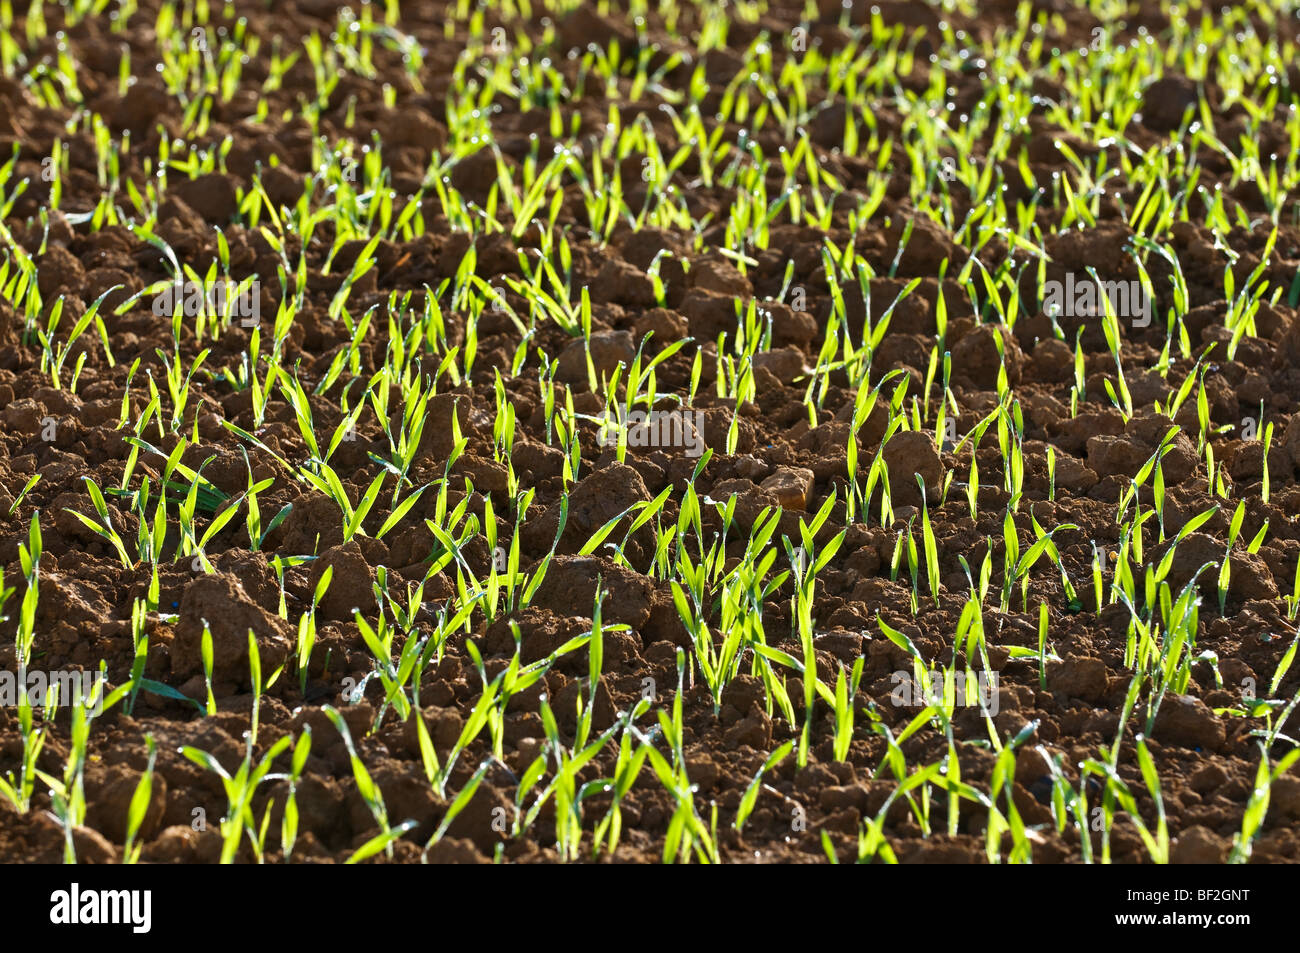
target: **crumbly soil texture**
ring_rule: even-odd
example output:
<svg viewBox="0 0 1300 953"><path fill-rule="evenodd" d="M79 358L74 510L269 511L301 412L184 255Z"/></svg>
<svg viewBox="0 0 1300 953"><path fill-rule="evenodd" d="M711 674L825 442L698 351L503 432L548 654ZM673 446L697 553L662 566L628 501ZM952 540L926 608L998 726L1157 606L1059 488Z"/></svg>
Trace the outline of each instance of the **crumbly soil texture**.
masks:
<svg viewBox="0 0 1300 953"><path fill-rule="evenodd" d="M105 710L2 697L0 728L0 859L11 862L786 862L1290 862L1300 849L1300 773L1292 766L1300 496L1299 257L1295 19L1250 3L1221 12L1132 3L1118 20L1071 2L662 4L253 2L35 7L6 4L0 107L0 668L27 683L101 671ZM1095 278L1131 295L1082 302L1077 289Z"/></svg>

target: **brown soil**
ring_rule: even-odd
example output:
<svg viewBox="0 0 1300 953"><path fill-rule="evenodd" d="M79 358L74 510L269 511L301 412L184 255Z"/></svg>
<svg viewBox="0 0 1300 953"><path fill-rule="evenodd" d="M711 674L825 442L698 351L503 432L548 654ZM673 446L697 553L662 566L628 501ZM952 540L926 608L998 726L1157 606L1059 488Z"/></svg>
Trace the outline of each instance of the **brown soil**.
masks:
<svg viewBox="0 0 1300 953"><path fill-rule="evenodd" d="M372 585L381 566L396 591L426 576L436 493L432 491L381 541L374 517L346 544L338 507L219 423L254 428L248 394L197 376L190 400L200 440L184 457L226 492L243 491L248 473L275 481L259 500L264 519L294 504L261 553L249 551L242 515L212 539L210 575L183 561L160 566L160 612L149 617L146 677L203 699L200 646L205 620L213 632L216 714L146 691L128 716L120 705L94 723L85 775L87 817L74 842L83 863L121 859L128 806L154 738L158 772L141 835L149 862L216 862L225 797L220 781L177 753L191 744L235 770L252 712L246 631L254 629L264 672L286 669L261 698L257 753L310 724L314 745L296 794L301 820L295 861L339 862L377 833L340 736L320 707L337 705L394 821L417 821L392 858L412 862L490 749L483 735L461 756L442 800L424 779L414 722L379 713L383 687L372 677L355 705L340 696L371 673L374 659L351 616L378 612ZM706 347L699 409L712 458L694 483L700 496L734 497L737 546L765 506L782 507L777 534L799 541L799 524L840 494L818 541L848 532L815 591L817 670L824 681L866 656L857 707L898 733L915 713L891 705L892 674L912 663L877 627L878 614L937 664L948 662L968 587L958 556L977 568L990 544L1000 591L1005 493L995 432L978 448L980 520L972 521L962 492L972 452L937 451L931 434L897 433L884 449L900 524L846 524L843 503L853 395L834 372L814 428L802 401L832 303L821 269L822 234L780 219L747 275L710 250L724 239L619 227L607 246L591 237L577 192L564 203L577 285L590 288L596 374L629 362L649 329L649 354L687 335L701 343L735 327L734 301L776 297L792 261L806 309L771 303L772 349L755 361L757 397L740 409L737 452L724 452L733 408L710 395L717 349ZM994 408L1001 350L1025 419L1026 498L1015 518L1023 546L1033 539L1030 513L1044 526L1077 524L1055 538L1084 606L1067 611L1058 574L1041 563L1032 576L1027 610L988 614L990 657L1002 684L995 728L1004 739L1035 726L1019 754L1012 793L1040 863L1079 861L1080 843L1051 824L1047 756L1061 755L1068 772L1112 742L1130 678L1123 663L1128 610L1091 604L1092 549L1116 549L1115 502L1172 423L1145 410L1127 424L1104 396L1114 368L1098 327L1085 331L1089 400L1070 418L1073 358L1041 312L996 331L950 281L944 287L961 434ZM1198 663L1187 695L1166 699L1148 744L1159 770L1177 860L1222 861L1254 784L1263 719L1220 716L1248 678L1266 686L1295 632L1284 611L1300 552L1300 320L1290 306L1266 307L1234 361L1220 359L1206 378L1212 421L1235 425L1262 401L1275 427L1269 503L1262 502L1260 446L1225 435L1213 442L1233 481L1229 502L1214 496L1192 442L1181 436L1164 463L1167 532L1219 502L1224 509L1180 545L1171 578L1180 586L1204 561L1221 559L1233 506L1246 500L1243 541L1270 525L1260 553L1233 552L1231 597L1221 617L1209 582L1196 649L1216 653L1224 685ZM106 323L117 365L109 367L93 333L82 339L87 359L76 392L51 388L36 341L0 300L0 564L10 587L0 668L14 669L13 633L24 586L18 553L36 511L44 539L35 655L43 669L107 667L110 685L128 680L133 658L131 604L149 589L149 567L123 568L112 547L65 511L94 512L83 479L118 486L130 448L117 424L132 362L141 361L129 398L138 414L146 371L161 382L172 329L143 303ZM603 731L654 685L653 706L669 710L678 688L677 649L692 650L668 585L655 576L652 526L631 534L623 563L577 551L607 520L671 487L662 525L675 521L696 460L672 449L630 448L625 464L584 432L581 467L555 557L532 605L489 624L478 611L468 623L489 679L514 655L516 632L527 664L589 630L597 586L605 587L604 622L629 628L607 633L592 727ZM821 862L824 831L842 858L856 856L859 831L897 786L882 762L888 742L862 713L845 760L834 760L832 716L819 701L809 765L797 771L793 755L771 770L743 833L730 828L745 789L773 749L798 735L744 663L717 706L696 670L683 684L685 764L703 812L716 803L720 854L728 862ZM598 412L582 350L554 325L540 325L520 374L505 373L522 337L511 321L484 314L471 379L432 398L412 477L417 485L442 478L455 414L468 443L451 474L473 481L469 512L511 511L506 470L493 456L493 385L498 370L519 424L513 458L522 488L537 492L520 540L523 568L535 569L560 530L564 454L547 441L535 350L548 352L579 413ZM221 172L168 176L158 231L201 273L216 254L220 225L236 278L273 275L280 258L257 230L233 222L259 162L279 161L262 179L274 201L295 202L312 167L308 130L280 119L315 84L304 57L277 91L258 93L265 63L246 64L246 89L216 107L202 142L234 141ZM114 284L129 294L168 276L160 252L123 227L68 221L100 201L94 168L74 170L46 238L38 216L49 196L39 165L69 118L7 79L0 83L0 156L18 146L17 174L30 180L3 223L38 264L41 293L77 314ZM428 154L447 140L445 90L465 36L445 3L426 3L401 23L426 46L424 93L412 90L395 51L376 48L377 77L348 76L321 124L328 139L381 137L399 197L418 192ZM543 743L542 693L571 740L589 663L585 649L566 656L507 708L504 753L429 859L476 862L556 860L553 806L518 840L501 835L492 822ZM155 77L154 0L144 0L125 35L93 20L65 27L87 108L132 144L120 154L122 178L144 189L162 126L175 129L182 106ZM940 262L953 274L971 253L891 189L856 245L881 275L889 273L904 222L915 227L894 275L870 281L875 315L915 276L923 282L894 316L871 378L901 367L919 391L934 338ZM452 276L470 245L429 190L423 198L424 235L379 246L377 265L351 292L353 314ZM330 267L315 259L285 359L310 393L351 335L326 313L355 247L346 246ZM419 685L423 718L440 757L454 744L482 689L464 634L452 638ZM1188 281L1194 349L1225 343L1221 276L1228 259L1195 222L1176 227L1176 249ZM963 808L958 835L948 837L941 803L929 838L900 799L883 830L900 862L982 862L986 812ZM922 499L915 473L933 502L952 473L948 502L931 507L943 592L910 612L907 570L889 579L897 533ZM1118 251L1130 234L1117 208L1106 205L1096 226L1050 237L1048 278L1087 267L1130 278ZM620 861L658 861L676 804L648 766L624 800ZM0 860L58 862L64 841L41 783L27 814L0 801ZM323 30L336 5L233 3L251 31L296 49L302 32ZM1125 330L1126 377L1142 407L1178 388L1191 365L1180 361L1165 380L1147 373L1164 339L1161 323ZM1300 774L1277 781L1254 861L1296 860L1300 841ZM380 470L368 454L388 451L381 423L368 408L333 462L355 500ZM987 791L993 763L983 720L967 709L953 720L963 780ZM506 163L520 162L538 135L545 155L554 142L531 113L502 111L490 119ZM298 620L326 566L334 568L303 693L293 659ZM559 24L558 48L613 34L636 44L631 22L583 7ZM308 457L290 406L276 394L258 439L295 465ZM1145 132L1153 142L1180 122L1187 88L1167 79L1146 90ZM536 239L479 238L476 273L495 286ZM769 644L798 656L788 581L761 608ZM864 183L868 164L838 154L834 117L812 131L817 158L847 182ZM1010 659L1009 646L1036 648L1039 601L1049 604L1054 661L1041 687L1035 662ZM344 380L366 381L382 364L388 341L381 309ZM453 170L455 187L481 203L496 178L496 163L480 152ZM426 635L457 595L446 571L427 579L416 627ZM660 393L689 392L694 344L658 366ZM21 765L17 710L0 707L0 777ZM911 766L942 760L950 742L928 727L902 744ZM1281 226L1273 280L1287 286L1300 258L1300 228ZM250 333L236 324L212 343L207 368L235 367ZM70 744L62 711L36 763L61 776ZM647 270L660 248L677 251L690 267L663 266L667 307L657 307ZM1118 863L1147 859L1133 825L1119 820L1110 847ZM1269 236L1263 226L1232 235L1245 277ZM596 93L572 105L584 135L603 125L609 105ZM1118 769L1153 818L1133 749L1134 719ZM879 3L886 21L922 27L933 14L920 4ZM691 193L692 213L724 211L736 196L721 187ZM860 459L871 461L885 433L879 411L858 432ZM1015 18L1013 4L993 4L966 30L991 31ZM343 416L334 400L312 400L318 433L331 433ZM611 775L618 750L610 744L578 775L583 782ZM735 55L723 48L704 60L709 82L725 84ZM800 4L771 4L763 28L791 30ZM288 785L262 785L253 813L272 803L275 832ZM134 85L119 97L117 44L129 44ZM1065 160L1031 147L1033 175L1049 179ZM133 541L138 519L110 498L111 522ZM583 802L588 833L606 813L608 793ZM622 111L664 122L655 93ZM477 538L465 557L485 572L493 553ZM282 591L272 558L318 555L284 573ZM854 235L839 212L828 237L840 248ZM1066 40L1086 42L1092 22L1069 18ZM1046 448L1056 449L1056 500L1048 500ZM831 46L844 40L830 13L816 34ZM737 25L729 44L748 44L759 25ZM804 691L795 676L786 685L801 721ZM673 43L652 14L648 34L669 51ZM465 316L448 314L448 338L464 338ZM1283 699L1300 689L1300 666L1277 689ZM191 336L180 349L186 367L201 349ZM34 474L42 478L11 514L10 506ZM896 129L900 118L883 106L876 121ZM705 539L723 526L706 507ZM978 252L991 268L1007 247ZM260 97L269 104L266 123L253 120ZM329 250L330 223L312 240ZM1151 520L1146 550L1161 553ZM864 319L860 293L848 313Z"/></svg>

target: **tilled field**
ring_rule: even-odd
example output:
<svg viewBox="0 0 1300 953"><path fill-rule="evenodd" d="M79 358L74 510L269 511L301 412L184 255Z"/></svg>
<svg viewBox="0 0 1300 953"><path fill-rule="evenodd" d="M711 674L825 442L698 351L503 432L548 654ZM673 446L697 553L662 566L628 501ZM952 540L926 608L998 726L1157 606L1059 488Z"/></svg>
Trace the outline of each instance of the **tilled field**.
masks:
<svg viewBox="0 0 1300 953"><path fill-rule="evenodd" d="M1108 3L470 3L19 3L0 7L0 670L0 860L55 862L660 862L1281 862L1300 850L1297 617L1300 606L1300 227L1295 12L1251 3L1227 9Z"/></svg>

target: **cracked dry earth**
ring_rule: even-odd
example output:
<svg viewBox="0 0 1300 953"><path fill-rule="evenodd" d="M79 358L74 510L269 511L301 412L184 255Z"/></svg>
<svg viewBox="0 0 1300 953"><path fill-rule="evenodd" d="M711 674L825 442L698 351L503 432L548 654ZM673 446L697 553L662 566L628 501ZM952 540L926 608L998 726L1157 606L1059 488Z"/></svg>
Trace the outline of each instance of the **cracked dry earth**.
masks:
<svg viewBox="0 0 1300 953"><path fill-rule="evenodd" d="M1300 691L1300 668L1290 668L1300 550L1300 316L1287 294L1300 267L1294 200L1277 209L1225 157L1244 139L1285 154L1294 135L1295 66L1275 72L1276 102L1244 101L1237 91L1164 66L1135 80L1136 111L1123 118L1123 149L1191 151L1190 198L1166 221L1135 223L1144 185L1119 178L1097 192L1098 161L1116 168L1123 150L1100 124L1092 137L1062 126L1076 88L1060 66L1086 50L1101 25L1110 44L1194 42L1150 4L1117 24L1070 4L538 5L526 17L489 3L475 22L454 3L404 4L390 34L413 38L423 59L376 31L369 66L338 51L350 25L382 23L382 11L316 0L226 3L206 24L144 0L122 21L47 6L38 31L23 3L14 4L15 69L0 80L0 563L5 597L0 669L104 671L108 688L138 687L92 720L80 759L71 727L79 712L0 707L0 776L21 790L27 762L30 795L0 799L0 859L57 862L218 862L233 824L233 859L286 861L282 824L291 794L298 813L291 862L344 862L385 825L414 822L373 861L534 862L716 858L725 862L1153 859L1132 815L1082 763L1110 758L1145 827L1157 829L1156 803L1142 777L1138 736L1159 779L1173 860L1227 861L1243 826L1262 757L1273 766L1291 750L1286 704ZM1020 74L1004 73L1027 112L1008 134L985 121L967 158L996 170L1007 227L977 242L963 222L992 200L940 182L904 106L938 91L936 108L953 117L1006 106L985 62L957 49L992 49L1024 27ZM1100 317L1045 314L1040 281L1139 279L1136 235L1162 246L1142 258L1155 292L1149 325L1116 324L1131 415ZM596 419L654 359L655 408L691 410L680 445L624 448L600 441ZM1175 602L1187 584L1201 602L1169 681L1133 657L1137 624L1167 617L1145 598L1145 567L1164 565ZM179 265L256 282L252 323L179 315L153 303ZM996 678L995 705L897 704L915 664ZM1300 773L1273 779L1252 862L1294 861L1300 824ZM519 222L512 202L559 146L609 177L590 189L573 171L560 172ZM268 779L230 816L219 774L179 750L189 745L230 772L271 752ZM1294 53L1294 24L1245 5L1231 21ZM1270 288L1243 336L1223 276ZM691 106L730 149L711 167L679 122ZM578 321L571 329L529 294L535 262L554 265L557 285L539 285ZM384 473L377 503L352 527L323 476L325 458L351 508ZM1212 108L1221 151L1191 140L1183 117L1203 101ZM175 76L177 52L198 31L215 72ZM221 506L198 507L188 537L182 519L189 479L201 471ZM1008 522L1020 556L1053 530L1023 581L1006 577ZM85 813L71 817L46 779L79 779ZM736 209L791 193L760 230ZM1137 578L1135 606L1116 597L1122 549ZM159 481L180 482L152 547ZM982 645L965 617L983 565ZM1072 215L1062 182L1089 196L1091 216ZM792 573L830 552L802 596ZM147 773L148 806L132 830L130 803ZM601 660L591 679L591 640L599 588ZM592 193L606 190L626 207L595 216ZM1002 316L980 274L1020 305ZM887 380L870 412L855 415L858 394ZM1147 462L1162 449L1160 514ZM810 64L797 97L783 63ZM1166 625L1153 636L1159 669L1170 650ZM255 636L262 685L253 685L248 632ZM98 301L97 317L69 344L69 332ZM54 81L60 56L74 65L75 82ZM526 582L484 595L516 567ZM1264 67L1242 65L1248 100ZM1054 801L1064 789L1083 801L1077 815ZM294 783L291 747L311 736ZM853 721L836 722L836 678ZM263 529L249 531L252 483ZM804 693L809 659L824 690ZM323 40L325 67L313 66L312 36Z"/></svg>

